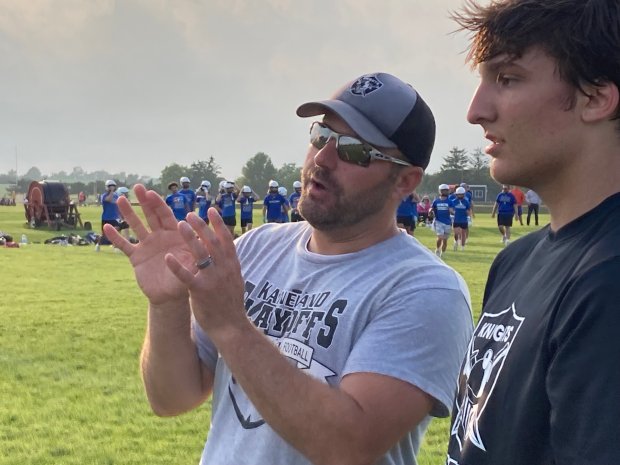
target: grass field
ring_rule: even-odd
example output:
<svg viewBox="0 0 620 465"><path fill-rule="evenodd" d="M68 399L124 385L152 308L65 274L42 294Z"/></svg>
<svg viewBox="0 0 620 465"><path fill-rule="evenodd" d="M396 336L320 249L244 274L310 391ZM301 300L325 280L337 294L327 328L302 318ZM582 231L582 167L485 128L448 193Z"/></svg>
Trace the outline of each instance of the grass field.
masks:
<svg viewBox="0 0 620 465"><path fill-rule="evenodd" d="M184 465L197 463L208 430L210 407L205 405L196 411L176 418L159 418L150 412L142 387L138 371L138 359L146 321L145 300L135 284L130 266L124 256L105 246L98 254L92 246L70 247L43 245L45 239L60 234L46 229L32 230L26 227L23 207L0 207L0 229L18 240L24 233L32 243L18 249L0 248L0 276L4 284L0 307L0 465L34 464L38 465L79 464L113 465L138 464ZM483 289L490 263L501 247L500 238L491 216L481 214L476 217L470 244L464 252L447 251L445 261L461 273L469 285L476 318L480 310ZM444 463L449 419L433 421L418 459L421 465L439 465ZM81 208L82 221L91 221L98 231L101 216L99 207ZM434 248L434 235L428 228L419 228L415 235L428 247ZM513 230L515 239L535 228L516 226ZM541 225L549 219L543 216Z"/></svg>

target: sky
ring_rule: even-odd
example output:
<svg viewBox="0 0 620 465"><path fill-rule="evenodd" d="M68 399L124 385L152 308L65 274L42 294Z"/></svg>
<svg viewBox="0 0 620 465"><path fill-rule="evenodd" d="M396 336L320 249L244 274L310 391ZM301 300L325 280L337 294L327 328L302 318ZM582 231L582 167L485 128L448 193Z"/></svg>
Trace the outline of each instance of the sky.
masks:
<svg viewBox="0 0 620 465"><path fill-rule="evenodd" d="M86 171L124 172L157 177L169 163L187 165L213 156L227 179L236 179L246 161L259 151L267 153L277 168L286 163L302 164L308 145L308 129L312 120L298 118L294 113L299 103L328 97L343 84L363 74L380 71L391 73L414 86L433 110L437 124L437 138L428 172L435 172L454 145L469 152L486 145L481 129L466 122L467 106L477 84L477 75L464 60L469 37L463 33L454 33L456 26L448 14L463 5L461 0L119 0L0 0L0 174L16 168L19 176L35 165L44 174L81 167Z"/></svg>

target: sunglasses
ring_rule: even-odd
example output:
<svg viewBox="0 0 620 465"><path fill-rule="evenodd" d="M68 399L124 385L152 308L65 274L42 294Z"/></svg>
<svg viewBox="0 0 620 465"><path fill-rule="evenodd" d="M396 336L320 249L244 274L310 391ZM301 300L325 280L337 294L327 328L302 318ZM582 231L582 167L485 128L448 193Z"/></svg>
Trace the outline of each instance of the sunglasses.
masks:
<svg viewBox="0 0 620 465"><path fill-rule="evenodd" d="M310 130L310 143L316 148L320 150L333 138L336 143L336 148L339 158L343 161L356 164L367 168L372 160L382 160L406 166L412 166L410 163L384 154L362 140L335 132L323 123L316 121L312 123Z"/></svg>

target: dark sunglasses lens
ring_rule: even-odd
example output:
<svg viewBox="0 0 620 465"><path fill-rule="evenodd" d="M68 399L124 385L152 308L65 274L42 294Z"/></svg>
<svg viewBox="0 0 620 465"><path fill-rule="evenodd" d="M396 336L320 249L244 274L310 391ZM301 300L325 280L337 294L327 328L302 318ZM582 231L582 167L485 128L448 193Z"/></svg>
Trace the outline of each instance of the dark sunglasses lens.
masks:
<svg viewBox="0 0 620 465"><path fill-rule="evenodd" d="M345 136L340 136L338 143L338 153L340 158L345 161L357 164L366 167L370 164L370 157L360 140L354 138Z"/></svg>

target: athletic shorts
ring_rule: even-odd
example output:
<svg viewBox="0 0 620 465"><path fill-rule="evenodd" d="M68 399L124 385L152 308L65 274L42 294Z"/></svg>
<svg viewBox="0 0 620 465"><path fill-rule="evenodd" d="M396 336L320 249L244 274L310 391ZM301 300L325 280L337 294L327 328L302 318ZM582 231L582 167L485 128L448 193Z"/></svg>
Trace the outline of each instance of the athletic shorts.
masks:
<svg viewBox="0 0 620 465"><path fill-rule="evenodd" d="M402 224L407 227L411 228L415 228L415 222L414 217L410 216L397 216L397 222L398 224Z"/></svg>
<svg viewBox="0 0 620 465"><path fill-rule="evenodd" d="M295 222L304 221L304 219L299 213L293 212L291 214L291 222Z"/></svg>
<svg viewBox="0 0 620 465"><path fill-rule="evenodd" d="M453 227L455 228L468 229L468 223L466 222L464 223L453 223Z"/></svg>
<svg viewBox="0 0 620 465"><path fill-rule="evenodd" d="M236 226L236 216L231 216L227 217L222 217L224 224L228 226Z"/></svg>
<svg viewBox="0 0 620 465"><path fill-rule="evenodd" d="M439 221L435 221L434 224L434 228L437 236L446 236L450 235L452 228L452 226L448 224L443 223Z"/></svg>
<svg viewBox="0 0 620 465"><path fill-rule="evenodd" d="M498 214L497 217L497 222L498 226L505 226L512 227L513 223L513 214Z"/></svg>
<svg viewBox="0 0 620 465"><path fill-rule="evenodd" d="M251 218L249 219L241 218L240 222L241 226L241 227L245 227L249 224L254 224L252 223L253 219Z"/></svg>
<svg viewBox="0 0 620 465"><path fill-rule="evenodd" d="M108 224L110 224L116 228L114 229L121 230L128 229L129 227L128 223L126 221L110 220L102 220L101 224L102 228L102 232L103 230L103 225Z"/></svg>

